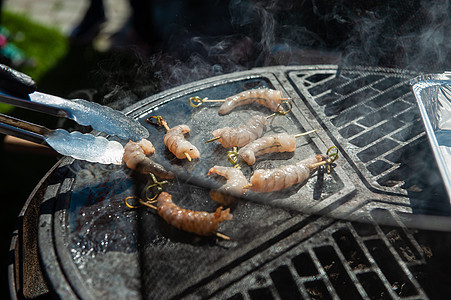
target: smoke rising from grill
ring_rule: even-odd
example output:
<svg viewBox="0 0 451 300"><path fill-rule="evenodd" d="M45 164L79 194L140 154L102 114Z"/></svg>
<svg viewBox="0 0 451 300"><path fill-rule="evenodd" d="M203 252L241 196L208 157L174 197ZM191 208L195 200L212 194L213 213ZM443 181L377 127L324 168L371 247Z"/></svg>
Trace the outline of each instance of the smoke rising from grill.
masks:
<svg viewBox="0 0 451 300"><path fill-rule="evenodd" d="M162 15L154 16L156 50L150 55L142 55L137 52L132 56L129 52L101 65L101 75L108 84L104 86L105 102L109 103L119 99L125 99L125 106L149 95L178 85L217 75L270 65L331 64L345 66L359 65L404 68L422 72L440 72L450 67L449 43L451 32L449 4L445 1L428 1L422 0L391 2L373 1L361 3L356 1L266 1L231 0L226 4L208 4L206 9L188 2L182 5L176 1L171 1L164 5L154 5L154 10Z"/></svg>

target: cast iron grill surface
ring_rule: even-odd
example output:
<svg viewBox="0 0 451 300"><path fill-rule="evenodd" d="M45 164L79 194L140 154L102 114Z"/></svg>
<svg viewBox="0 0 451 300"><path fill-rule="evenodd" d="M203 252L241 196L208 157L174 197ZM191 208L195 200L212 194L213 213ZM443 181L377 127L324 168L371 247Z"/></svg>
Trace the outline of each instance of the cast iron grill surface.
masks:
<svg viewBox="0 0 451 300"><path fill-rule="evenodd" d="M450 296L448 264L440 266L443 255L447 256L445 247L430 242L439 237L449 239L449 233L444 234L430 231L409 230L402 220L410 217L402 213L393 213L386 209L372 209L367 217L370 222L321 220L328 227L321 230L311 237L303 240L301 234L294 234L300 241L288 247L277 244L273 246L263 255L266 259L259 262L259 266L254 269L243 266L244 271L251 269L253 271L229 274L220 279L226 280L233 276L241 276L239 280L231 281L230 285L216 291L214 295L222 299L291 299L385 299L444 299ZM197 296L210 295L218 286L213 283L199 290ZM390 219L392 225L377 225L381 218ZM283 247L284 251L277 250L278 247Z"/></svg>
<svg viewBox="0 0 451 300"><path fill-rule="evenodd" d="M279 88L293 100L293 108L289 115L275 119L266 134L284 131L294 133L318 129L314 135L298 138L296 152L264 156L252 167L243 164L242 169L247 178L256 169L277 167L319 153L334 145L340 148L341 156L330 174L319 170L307 182L280 192L261 195L252 193L232 206L233 220L221 224L220 231L231 237L231 241L208 237L201 237L174 229L159 218L155 212L148 208L130 209L123 203L127 196L144 197L143 192L149 178L135 174L123 166L106 166L65 159L54 172L42 200L39 237L39 252L50 284L62 298L143 298L220 297L256 298L262 295L277 298L318 298L317 294L342 297L344 289L357 297L427 297L423 283L427 267L424 250L411 232L403 225L398 216L421 212L427 207L436 214L446 214L449 207L441 181L421 185L410 177L421 178L438 173L423 133L412 129L418 114L404 87L412 74L399 71L362 68L338 71L336 66L307 66L303 67L273 67L225 75L182 86L148 98L127 109L126 113L137 119L148 129L157 152L151 158L176 172L177 178L163 187L173 195L174 202L183 207L198 210L214 211L217 205L209 196L209 190L223 183L219 177L207 178L208 169L214 165L230 165L221 145L202 143L210 138L213 129L225 126L237 126L245 121L251 112L268 115L269 111L255 106L238 108L226 116L217 116L218 105L204 105L195 109L189 106L187 99L192 96L221 99L245 90L262 87ZM411 121L405 115L400 130L391 127L394 135L410 128L416 132L397 145L384 141L384 158L373 157L373 173L370 160L361 160L360 153L372 146L361 145L362 151L343 137L345 124L333 126L332 118L348 108L359 107L359 101L367 102L388 90L400 90L392 93L397 108L403 113L412 112ZM188 139L200 149L201 159L192 162L180 161L166 150L162 140L165 130L144 122L151 115L163 115L170 127L183 123L192 127ZM356 225L348 221L336 221L342 218L370 219L382 210L397 221L396 238L389 239L391 232L385 227L372 224ZM355 94L368 89L372 91L346 102L347 108L316 102L323 94ZM400 184L388 186L379 183L400 168L406 169L404 184L412 180L413 191ZM410 160L393 162L386 157L392 153L401 157L410 152L422 163L428 164L428 170ZM379 123L400 124L390 119L400 114L385 114L386 119L367 128L360 124L347 124L358 126L371 133ZM377 169L377 161L392 162L391 168ZM433 191L437 199L430 208L429 197L427 188ZM340 96L330 98L331 103L340 102ZM369 228L370 234L362 236L362 228ZM405 253L409 253L409 262L404 260ZM354 134L353 140L365 134ZM368 113L359 119L371 118ZM335 86L339 92L330 92Z"/></svg>

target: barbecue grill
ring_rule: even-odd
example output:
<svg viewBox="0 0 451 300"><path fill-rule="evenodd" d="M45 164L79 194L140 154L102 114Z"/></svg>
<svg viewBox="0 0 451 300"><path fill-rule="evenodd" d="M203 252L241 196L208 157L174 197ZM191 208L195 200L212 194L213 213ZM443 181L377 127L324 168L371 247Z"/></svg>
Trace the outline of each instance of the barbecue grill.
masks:
<svg viewBox="0 0 451 300"><path fill-rule="evenodd" d="M175 172L178 177L165 187L178 205L192 209L214 211L217 205L210 199L209 190L219 186L221 179L205 177L210 166L229 164L223 148L212 143L204 144L215 128L235 125L249 116L249 112L269 113L262 108L252 106L238 109L225 116L216 114L218 105L206 103L196 109L189 105L188 97L224 98L247 89L266 87L280 90L292 99L293 107L288 115L276 118L267 131L297 133L318 129L315 133L298 139L296 152L265 156L252 167L244 167L243 171L248 177L253 169L278 167L327 150L332 145L338 147L340 157L330 173L322 168L306 182L283 191L262 195L250 194L232 206L233 220L221 224L220 230L232 239L228 241L212 237L201 237L172 228L148 208L130 209L123 202L130 195L142 196L149 178L135 174L123 166L108 166L63 158L43 178L26 203L19 217L20 223L11 245L14 254L9 271L10 288L14 296L32 298L50 292L64 299L126 298L161 299L197 298L244 299L391 299L446 298L451 295L448 245L450 241L450 203L431 151L409 83L416 73L397 69L316 65L317 66L270 67L223 75L184 85L147 98L126 109L125 113L141 122L149 131L157 152L152 158ZM201 150L201 159L191 162L180 162L166 151L162 139L165 130L144 121L151 115L163 115L170 126L187 123L191 128L189 140Z"/></svg>

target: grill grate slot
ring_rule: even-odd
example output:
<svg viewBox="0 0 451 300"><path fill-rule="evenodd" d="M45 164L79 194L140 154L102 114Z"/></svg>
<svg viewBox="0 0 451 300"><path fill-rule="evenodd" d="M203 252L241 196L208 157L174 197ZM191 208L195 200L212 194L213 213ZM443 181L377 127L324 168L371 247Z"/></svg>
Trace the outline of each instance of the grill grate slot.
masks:
<svg viewBox="0 0 451 300"><path fill-rule="evenodd" d="M325 299L325 300L329 299L333 299L330 295L324 282L319 280L320 281L313 281L304 283L305 288L308 294L311 298L312 299Z"/></svg>
<svg viewBox="0 0 451 300"><path fill-rule="evenodd" d="M390 164L386 162L381 160L378 160L373 163L367 166L368 169L372 175L378 175L391 168L391 166Z"/></svg>
<svg viewBox="0 0 451 300"><path fill-rule="evenodd" d="M257 300L262 299L274 299L274 297L272 294L270 289L268 288L257 288L259 289L255 289L248 291L250 299L253 299ZM242 297L240 298L236 298L239 299L243 299Z"/></svg>
<svg viewBox="0 0 451 300"><path fill-rule="evenodd" d="M415 265L410 268L410 270L417 281L420 283L426 294L430 299L443 299L447 297L444 295L451 295L451 287L449 283L449 274L445 274L438 271L436 267L432 267L428 265Z"/></svg>
<svg viewBox="0 0 451 300"><path fill-rule="evenodd" d="M394 119L383 123L375 128L372 129L351 140L350 143L361 148L365 147L367 145L375 142L386 136L398 128L402 126L401 122ZM389 150L390 149L396 146L390 146Z"/></svg>
<svg viewBox="0 0 451 300"><path fill-rule="evenodd" d="M362 119L358 121L358 123L364 126L369 127L373 126L381 122L385 121L385 116L388 114L393 114L393 112L400 112L410 107L407 103L401 101L397 101L390 104L379 110L377 114L371 114L366 116Z"/></svg>
<svg viewBox="0 0 451 300"><path fill-rule="evenodd" d="M418 126L418 124L414 125L410 125L402 130L399 131L391 136L394 139L400 142L407 142L417 136L418 136L424 132L424 128L422 126Z"/></svg>
<svg viewBox="0 0 451 300"><path fill-rule="evenodd" d="M313 276L318 274L318 270L316 269L315 265L310 256L306 253L302 253L292 259L292 262L299 276Z"/></svg>
<svg viewBox="0 0 451 300"><path fill-rule="evenodd" d="M420 121L420 115L419 115L417 110L412 108L400 114L395 117L396 118L406 123L410 123ZM421 128L424 126L417 124L415 124L415 127L419 127Z"/></svg>
<svg viewBox="0 0 451 300"><path fill-rule="evenodd" d="M332 246L323 246L325 247L316 248L315 253L317 257L324 269L338 296L343 299L347 298L350 299L357 299L361 298L359 293L351 279L343 266L341 261Z"/></svg>
<svg viewBox="0 0 451 300"><path fill-rule="evenodd" d="M381 75L366 75L368 76L357 77L353 80L342 86L336 88L336 92L343 95L353 93L353 92L366 87L384 77Z"/></svg>
<svg viewBox="0 0 451 300"><path fill-rule="evenodd" d="M390 139L386 139L386 138L379 141L375 144L368 148L358 153L357 156L362 162L367 163L371 163L378 157L386 153L391 150L397 146L398 146L398 143Z"/></svg>
<svg viewBox="0 0 451 300"><path fill-rule="evenodd" d="M317 83L323 80L332 76L331 74L316 74L305 78L305 80L310 82L313 83Z"/></svg>
<svg viewBox="0 0 451 300"><path fill-rule="evenodd" d="M309 92L314 96L321 94L327 91L343 84L349 82L349 80L342 77L332 77L328 82L327 80L327 85L322 84L318 85L315 86L309 89Z"/></svg>
<svg viewBox="0 0 451 300"><path fill-rule="evenodd" d="M360 237L367 237L372 236L377 234L377 231L373 224L362 222L351 222L352 226L352 227L355 231Z"/></svg>
<svg viewBox="0 0 451 300"><path fill-rule="evenodd" d="M347 230L339 230L333 234L333 238L339 247L345 258L349 266L354 270L360 270L368 268L370 264L363 252L355 240L351 233Z"/></svg>
<svg viewBox="0 0 451 300"><path fill-rule="evenodd" d="M229 300L244 300L244 297L240 294L236 294L231 297L227 299Z"/></svg>
<svg viewBox="0 0 451 300"><path fill-rule="evenodd" d="M337 127L341 127L346 125L350 122L368 114L373 112L373 109L372 109L367 106L363 104L362 104L345 111L341 112L339 115L331 119L332 124Z"/></svg>
<svg viewBox="0 0 451 300"><path fill-rule="evenodd" d="M350 138L360 133L365 130L363 127L356 124L349 124L349 125L339 130L340 135L346 138Z"/></svg>
<svg viewBox="0 0 451 300"><path fill-rule="evenodd" d="M381 91L383 91L389 88L402 82L403 80L402 78L390 76L375 84L374 83L373 87Z"/></svg>
<svg viewBox="0 0 451 300"><path fill-rule="evenodd" d="M393 290L397 295L402 297L413 296L418 295L417 291L414 286L408 278L408 277L402 270L397 260L395 259L386 246L380 239L374 239L365 241L365 244L376 263L379 267L390 284Z"/></svg>
<svg viewBox="0 0 451 300"><path fill-rule="evenodd" d="M400 85L395 88L390 89L374 98L366 103L367 105L376 109L396 100L398 98L402 96L411 92L408 84L403 84L405 85Z"/></svg>
<svg viewBox="0 0 451 300"><path fill-rule="evenodd" d="M337 115L345 110L358 104L363 101L361 99L367 99L377 95L377 91L370 89L366 89L357 92L350 95L342 98L338 100L331 103L326 104L324 111L327 116Z"/></svg>
<svg viewBox="0 0 451 300"><path fill-rule="evenodd" d="M369 299L382 299L392 299L392 298L378 276L374 272L370 272L366 273L356 274L360 282L368 295Z"/></svg>
<svg viewBox="0 0 451 300"><path fill-rule="evenodd" d="M277 290L279 294L282 299L301 299L302 297L297 286L289 269L287 266L281 266L269 274L270 275Z"/></svg>
<svg viewBox="0 0 451 300"><path fill-rule="evenodd" d="M422 259L419 253L411 242L410 239L407 235L399 226L394 226L382 225L379 226L389 242L395 249L403 260L407 262L414 262ZM393 217L388 211L380 209L376 209L371 212L372 217L377 220L381 221L382 219L384 224L396 224L396 221Z"/></svg>

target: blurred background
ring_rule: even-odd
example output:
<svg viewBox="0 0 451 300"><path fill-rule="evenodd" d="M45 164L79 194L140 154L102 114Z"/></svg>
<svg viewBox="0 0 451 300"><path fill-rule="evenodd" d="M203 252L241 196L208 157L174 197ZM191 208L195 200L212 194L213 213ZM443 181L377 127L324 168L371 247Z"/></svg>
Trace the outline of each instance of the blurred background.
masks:
<svg viewBox="0 0 451 300"><path fill-rule="evenodd" d="M82 98L120 109L160 91L182 84L212 76L270 65L327 64L376 66L408 69L424 73L448 71L451 63L450 51L451 45L450 7L448 1L357 1L285 0L275 1L229 0L192 1L158 0L153 1L127 0L9 0L3 1L0 22L0 62L11 66L35 78L39 91L68 98ZM57 156L16 144L2 135L0 139L0 155L3 177L0 187L0 196L4 204L0 217L1 227L0 272L2 276L1 295L8 295L7 266L10 242L19 213L31 192L41 179L58 160ZM51 127L60 126L62 121L0 104L0 112Z"/></svg>

